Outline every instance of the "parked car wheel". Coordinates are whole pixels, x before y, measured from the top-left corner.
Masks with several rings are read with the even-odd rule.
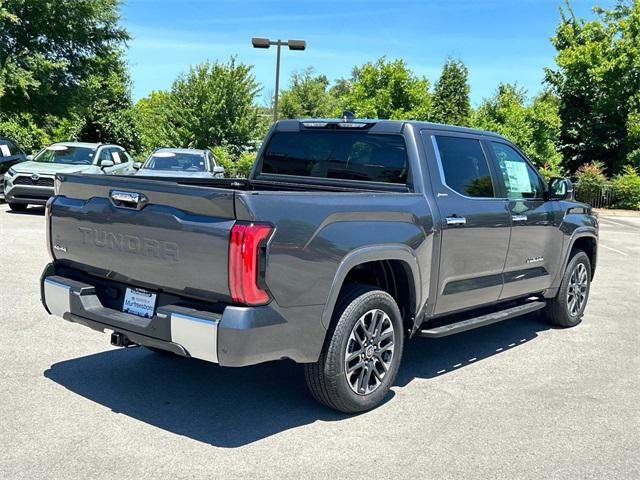
[[[571,258],[564,273],[559,291],[555,298],[549,300],[546,309],[546,317],[549,322],[554,325],[565,328],[574,326],[580,323],[586,306],[590,290],[591,276],[591,264],[588,256],[583,250],[575,250],[572,254]]]
[[[318,362],[305,365],[305,376],[308,387],[316,400],[329,407],[347,413],[354,413],[369,410],[379,405],[387,394],[397,374],[403,351],[404,334],[401,315],[395,300],[386,292],[370,286],[352,285],[346,287],[336,306],[336,314],[334,322]]]
[[[23,212],[27,210],[28,205],[26,204],[22,204],[18,203],[8,202],[8,207],[9,205],[10,210],[17,212]]]

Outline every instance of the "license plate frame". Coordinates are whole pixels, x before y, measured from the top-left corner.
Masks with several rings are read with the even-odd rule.
[[[125,297],[123,301],[122,312],[149,319],[154,317],[156,308],[157,298],[157,294],[150,291],[135,287],[126,287]]]

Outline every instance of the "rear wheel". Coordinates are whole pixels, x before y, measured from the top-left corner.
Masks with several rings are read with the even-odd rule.
[[[395,300],[386,292],[369,286],[354,285],[346,287],[336,307],[338,317],[317,363],[305,365],[305,376],[309,389],[316,400],[331,408],[347,413],[354,413],[369,410],[379,405],[387,394],[396,376],[402,355],[404,335],[401,316]]]
[[[571,327],[580,323],[585,310],[590,290],[591,274],[591,264],[588,256],[583,250],[575,250],[568,264],[563,276],[559,291],[555,298],[549,300],[546,309],[546,318],[552,324],[561,327]]]
[[[8,202],[8,207],[9,205],[10,210],[17,212],[23,212],[27,210],[28,205],[19,203]]]

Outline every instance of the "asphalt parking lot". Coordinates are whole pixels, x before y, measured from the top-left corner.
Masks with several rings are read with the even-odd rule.
[[[195,360],[161,356],[141,348],[113,349],[106,336],[47,315],[40,304],[38,278],[47,261],[43,209],[32,208],[25,214],[10,213],[6,204],[0,204],[0,362],[0,478],[254,478],[640,478],[640,224],[640,218],[602,217],[598,268],[583,323],[571,330],[554,330],[534,316],[523,317],[448,338],[410,340],[394,390],[383,407],[351,418],[316,405],[307,392],[300,366],[281,362],[240,369],[226,369]]]

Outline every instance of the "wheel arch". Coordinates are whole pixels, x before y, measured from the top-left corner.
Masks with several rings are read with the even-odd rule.
[[[595,236],[589,235],[583,235],[574,239],[568,250],[570,255],[573,250],[579,249],[585,252],[589,258],[591,266],[591,277],[593,278],[595,272],[597,259],[597,240]],[[569,259],[567,257],[567,262]]]
[[[593,227],[588,227],[584,226],[575,230],[566,242],[566,247],[564,250],[561,263],[562,268],[558,269],[551,287],[547,291],[546,296],[554,296],[559,286],[566,267],[571,257],[571,253],[576,247],[587,246],[591,249],[586,252],[590,259],[592,265],[591,268],[592,278],[594,273],[597,259],[597,242],[598,236],[597,229]]]
[[[362,247],[351,252],[340,262],[332,283],[322,315],[322,323],[325,328],[329,328],[340,293],[346,283],[361,276],[372,275],[376,269],[382,269],[382,275],[388,275],[395,286],[390,293],[398,303],[404,318],[405,325],[412,327],[408,322],[413,322],[422,303],[420,272],[417,260],[412,250],[404,244],[384,245],[374,245]],[[406,282],[406,289],[401,288],[402,282]]]

